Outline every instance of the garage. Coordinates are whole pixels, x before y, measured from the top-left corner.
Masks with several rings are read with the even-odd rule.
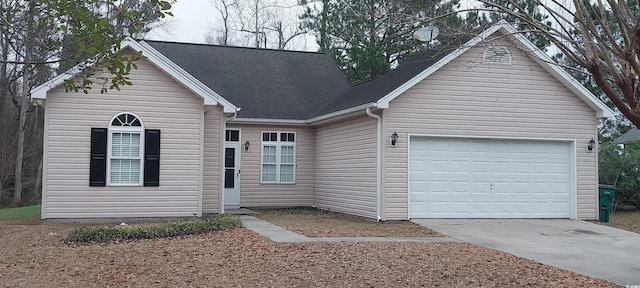
[[[573,142],[518,140],[417,137],[411,137],[409,151],[409,218],[571,218],[574,204],[573,183],[574,162],[572,155]]]

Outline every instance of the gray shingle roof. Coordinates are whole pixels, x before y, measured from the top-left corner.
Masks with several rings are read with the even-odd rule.
[[[640,140],[640,130],[636,128],[632,128],[632,129],[628,131],[619,137],[614,140],[615,143],[623,143],[623,144],[631,141],[635,141]]]
[[[237,116],[241,118],[286,119],[307,120],[321,107],[325,106],[349,87],[348,83],[330,55],[322,53],[275,50],[198,44],[152,41],[144,40],[150,45],[224,98],[242,109]]]

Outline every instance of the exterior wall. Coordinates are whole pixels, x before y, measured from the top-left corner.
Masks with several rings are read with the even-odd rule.
[[[62,86],[49,91],[46,102],[44,178],[43,193],[43,218],[137,217],[193,216],[199,214],[199,198],[201,193],[202,155],[202,126],[204,111],[203,100],[182,86],[146,60],[139,60],[137,70],[132,70],[130,78],[134,86],[121,87],[121,91],[112,90],[105,94],[99,93],[101,87],[95,84],[88,94],[78,93],[66,93]],[[125,111],[132,112],[140,117],[146,129],[161,129],[160,187],[125,186],[89,187],[90,137],[92,127],[108,127],[110,119],[116,114]]]
[[[316,127],[315,172],[314,203],[318,208],[372,218],[377,218],[376,183],[376,164],[377,119],[366,116],[319,127]]]
[[[250,148],[248,152],[241,149],[240,180],[240,207],[280,207],[313,206],[314,165],[314,153],[315,145],[314,128],[305,126],[286,126],[266,125],[234,124],[228,121],[226,129],[240,129],[240,144],[250,141]],[[264,131],[295,132],[296,136],[296,169],[295,184],[260,184],[261,170],[261,133]]]
[[[203,183],[202,209],[203,213],[218,213],[220,208],[221,178],[221,163],[223,139],[224,123],[223,107],[219,106],[206,107],[210,109],[204,113],[204,140]]]
[[[408,134],[425,134],[436,135],[557,139],[577,140],[577,216],[582,219],[594,219],[597,212],[597,154],[587,152],[585,147],[590,139],[596,138],[595,112],[523,52],[511,46],[512,65],[489,65],[481,63],[484,47],[479,44],[407,91],[392,101],[383,116],[383,138],[388,139],[395,130],[400,135],[397,147],[384,147],[383,152],[383,204],[386,220],[407,219],[407,150]]]

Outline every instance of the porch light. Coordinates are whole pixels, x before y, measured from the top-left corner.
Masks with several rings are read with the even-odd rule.
[[[390,141],[391,139],[390,143],[390,146],[395,147],[397,143],[399,137],[397,133],[394,130],[394,132],[391,136]]]
[[[243,145],[244,151],[249,151],[250,145],[250,143],[247,139]]]
[[[589,152],[593,151],[595,145],[595,141],[593,138],[588,142],[587,149]]]

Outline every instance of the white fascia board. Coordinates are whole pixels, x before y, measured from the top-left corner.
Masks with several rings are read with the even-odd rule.
[[[192,91],[197,95],[203,98],[205,105],[215,105],[222,104],[225,113],[235,113],[240,109],[209,88],[176,64],[171,61],[151,46],[143,41],[138,42],[128,37],[121,43],[120,50],[124,49],[128,47],[142,53],[148,60]],[[46,99],[48,91],[62,84],[64,81],[73,77],[80,72],[81,63],[65,72],[36,87],[31,90],[31,97],[34,99]]]
[[[398,87],[388,94],[377,101],[377,108],[388,108],[391,101],[438,70],[458,57],[471,48],[485,39],[492,34],[499,30],[501,22],[489,28],[470,40],[459,48],[441,59],[418,74],[408,81]]]
[[[47,92],[61,84],[66,80],[71,78],[80,72],[80,65],[76,65],[63,73],[56,76],[42,84],[38,86],[31,89],[31,99],[41,99],[45,100],[47,96]]]
[[[359,111],[363,111],[367,108],[381,108],[376,105],[376,103],[367,103],[361,105],[341,110],[327,114],[312,118],[306,121],[307,124],[312,124],[318,122],[345,115]]]
[[[303,120],[278,119],[255,118],[235,118],[227,123],[240,124],[260,124],[281,125],[307,125],[307,121]]]
[[[509,35],[513,35],[528,52],[533,54],[533,59],[544,69],[585,102],[589,106],[596,111],[598,118],[610,118],[614,117],[614,112],[585,87],[563,69],[557,65],[554,65],[555,62],[546,54],[513,27],[505,22],[500,21],[501,26]]]

